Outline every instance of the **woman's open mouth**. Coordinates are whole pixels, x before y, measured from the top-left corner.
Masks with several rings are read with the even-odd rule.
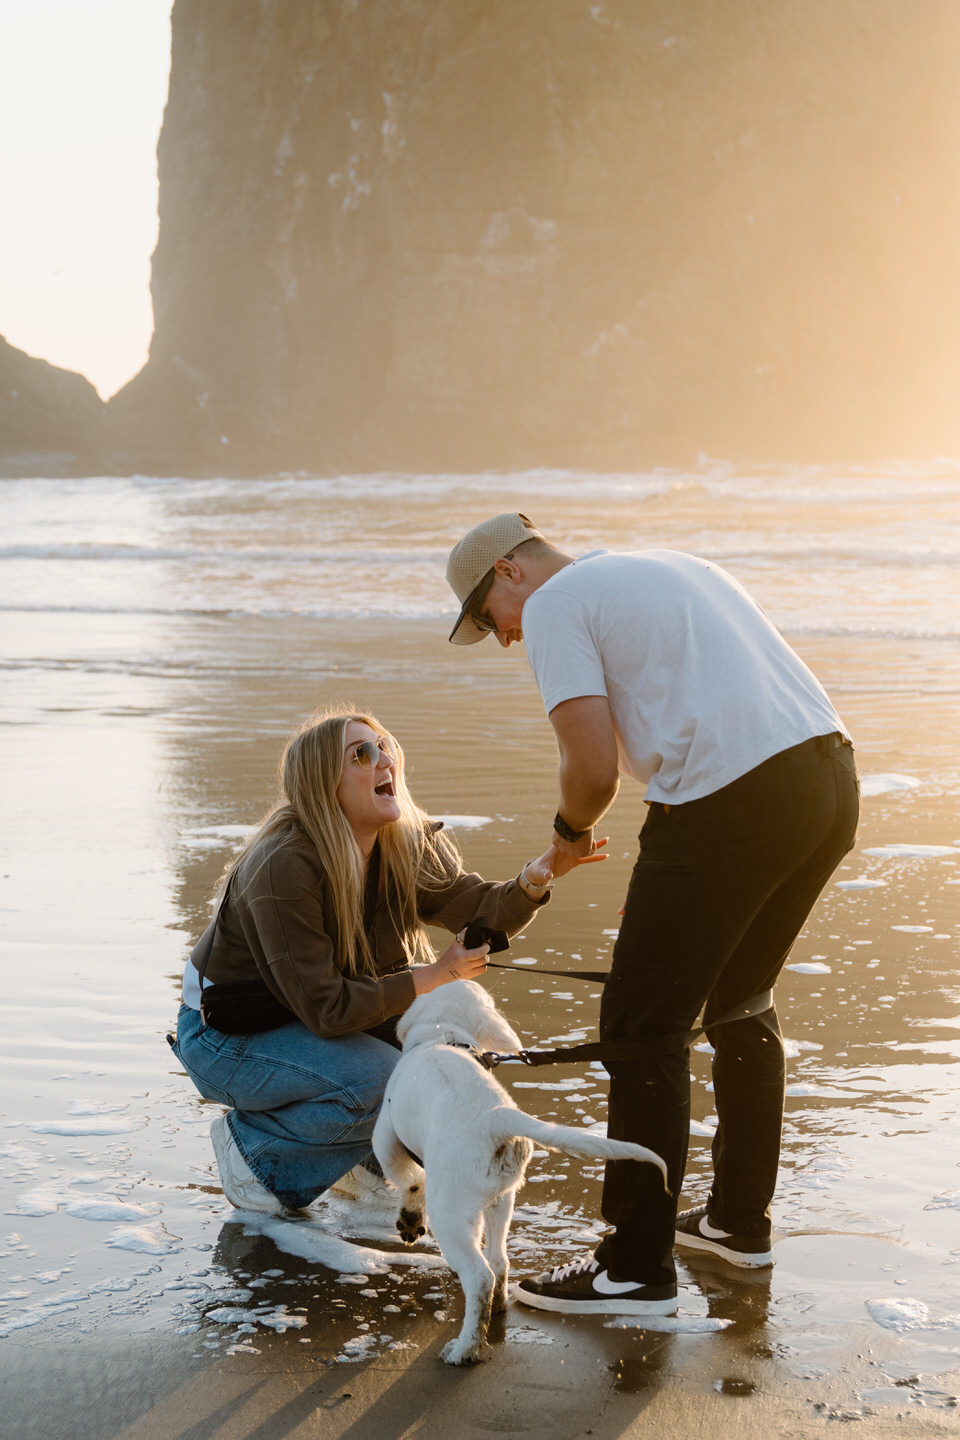
[[[382,796],[394,796],[393,782],[391,777],[387,777],[378,784],[375,788],[375,794]]]

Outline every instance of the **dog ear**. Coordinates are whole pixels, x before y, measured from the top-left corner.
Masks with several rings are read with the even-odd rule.
[[[484,1012],[482,1023],[483,1033],[477,1036],[477,1042],[485,1048],[506,1051],[518,1051],[523,1048],[521,1041],[502,1015],[494,1008]]]

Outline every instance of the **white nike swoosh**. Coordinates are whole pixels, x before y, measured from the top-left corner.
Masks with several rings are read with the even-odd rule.
[[[615,1282],[609,1279],[606,1270],[602,1270],[593,1277],[592,1287],[597,1293],[612,1296],[618,1295],[638,1288],[638,1282]]]
[[[705,1238],[724,1239],[729,1238],[729,1232],[716,1228],[703,1216],[700,1221],[699,1230],[700,1234]]]

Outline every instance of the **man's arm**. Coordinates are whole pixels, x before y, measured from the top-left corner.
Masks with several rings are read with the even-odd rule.
[[[555,835],[554,840],[560,850],[579,855],[589,853],[593,840],[593,828],[615,798],[619,785],[617,743],[609,704],[606,696],[582,696],[562,702],[551,711],[549,718],[555,732],[560,753],[560,794],[559,813],[571,830],[588,832],[572,845]]]

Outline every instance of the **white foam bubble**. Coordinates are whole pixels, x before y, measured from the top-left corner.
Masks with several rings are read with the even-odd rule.
[[[899,858],[925,859],[946,856],[956,857],[958,852],[955,846],[909,843],[895,843],[877,847],[865,848],[862,853],[866,855]]]
[[[133,1289],[136,1283],[135,1279],[127,1277],[113,1277],[90,1286],[90,1295],[103,1294],[121,1293]]]
[[[536,1328],[532,1325],[522,1324],[508,1325],[505,1338],[508,1344],[530,1344],[553,1345],[554,1339],[545,1332]]]
[[[71,1117],[88,1116],[99,1116],[123,1112],[128,1108],[125,1102],[100,1102],[84,1099],[78,1099],[71,1102],[68,1108],[68,1113]]]
[[[603,1328],[610,1329],[641,1329],[668,1333],[695,1334],[714,1333],[724,1330],[734,1322],[730,1319],[702,1316],[683,1315],[667,1316],[650,1315],[635,1319],[621,1317],[605,1322]]]
[[[955,1330],[960,1328],[960,1314],[954,1313],[932,1318],[928,1306],[923,1302],[913,1298],[878,1298],[864,1303],[871,1316],[880,1326],[901,1333],[915,1329],[938,1330]]]
[[[31,1306],[20,1312],[4,1317],[0,1322],[0,1338],[4,1338],[13,1333],[41,1323],[61,1313],[76,1311],[79,1307],[77,1302],[67,1298],[59,1299],[55,1297],[50,1300]]]
[[[38,1217],[54,1213],[59,1209],[60,1199],[58,1193],[47,1191],[35,1191],[18,1197],[14,1209],[7,1211],[8,1214]]]
[[[252,1313],[241,1307],[219,1306],[206,1312],[204,1318],[219,1324],[242,1324],[248,1322]]]
[[[493,823],[493,817],[481,815],[459,814],[448,814],[433,817],[453,829],[477,829]]]
[[[907,933],[932,933],[933,927],[925,925],[911,925],[904,924],[891,926],[891,930]]]
[[[100,1118],[79,1118],[48,1121],[30,1122],[24,1127],[34,1133],[68,1136],[72,1137],[114,1135],[128,1133],[141,1128],[143,1121],[126,1118],[111,1120]]]
[[[866,890],[880,888],[886,888],[887,882],[883,880],[874,879],[866,877],[859,877],[855,879],[836,882],[836,888],[846,890]]]
[[[799,963],[789,964],[784,968],[797,973],[819,975],[828,974],[832,973],[832,967],[821,962],[797,962]]]
[[[906,1298],[879,1298],[865,1301],[868,1312],[873,1320],[884,1328],[901,1333],[909,1329],[928,1326],[930,1319],[928,1306],[922,1301]]]
[[[63,1209],[73,1217],[96,1221],[108,1221],[119,1222],[143,1219],[160,1212],[161,1206],[154,1202],[147,1204],[122,1201],[115,1196],[107,1194],[94,1194],[89,1196],[75,1197],[62,1197]]]
[[[287,1329],[304,1327],[308,1322],[305,1315],[291,1313],[282,1306],[255,1307],[251,1309],[229,1305],[223,1305],[207,1311],[204,1318],[220,1324],[260,1325],[274,1330],[278,1333],[284,1333]]]
[[[371,1335],[361,1335],[345,1342],[342,1350],[335,1358],[335,1363],[356,1363],[373,1358],[376,1353],[377,1339]]]
[[[783,1042],[784,1053],[786,1058],[795,1058],[801,1053],[805,1051],[818,1051],[823,1049],[823,1045],[817,1042],[809,1041],[799,1041],[784,1037]]]
[[[929,1211],[947,1209],[952,1209],[960,1211],[960,1189],[941,1193],[933,1198],[923,1209]]]
[[[271,1309],[268,1313],[255,1312],[254,1318],[257,1324],[270,1328],[279,1333],[283,1333],[288,1329],[305,1327],[307,1323],[307,1317],[304,1315],[292,1313],[281,1307]]]
[[[223,825],[189,829],[181,832],[180,837],[181,843],[193,849],[216,849],[228,846],[240,846],[252,835],[256,832],[257,826],[245,825]]]
[[[922,783],[914,777],[893,772],[861,776],[861,792],[864,797],[872,797],[887,793],[902,793],[916,788]]]
[[[179,1253],[179,1237],[171,1235],[160,1222],[153,1225],[124,1227],[114,1230],[105,1242],[112,1248],[132,1251],[138,1253],[157,1255]]]

